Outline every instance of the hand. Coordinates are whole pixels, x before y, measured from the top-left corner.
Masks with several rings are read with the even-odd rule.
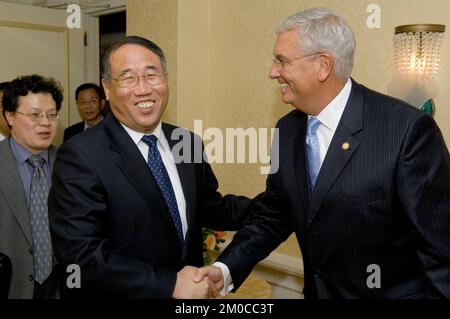
[[[214,287],[212,290],[213,294],[212,295],[213,298],[217,297],[217,294],[223,289],[224,285],[224,278],[222,272],[220,268],[215,266],[203,266],[205,267],[198,268],[196,272],[196,274],[194,278],[194,282],[200,282],[205,279],[208,278],[211,283]]]
[[[218,292],[215,284],[211,282],[209,278],[204,276],[199,280],[194,280],[197,274],[198,268],[190,266],[186,266],[177,273],[177,278],[175,288],[172,297],[176,299],[204,299],[217,296]]]

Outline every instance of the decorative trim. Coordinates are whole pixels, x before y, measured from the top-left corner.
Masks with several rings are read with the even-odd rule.
[[[395,34],[401,33],[405,33],[414,32],[412,33],[419,32],[437,32],[441,33],[445,32],[445,25],[437,24],[412,24],[408,25],[404,25],[395,27]]]

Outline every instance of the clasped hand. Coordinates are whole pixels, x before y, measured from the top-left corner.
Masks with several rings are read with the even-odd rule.
[[[206,266],[199,268],[191,266],[186,266],[177,273],[176,285],[172,297],[176,299],[207,299],[216,298],[223,287],[224,283],[222,272],[220,268],[213,266]]]

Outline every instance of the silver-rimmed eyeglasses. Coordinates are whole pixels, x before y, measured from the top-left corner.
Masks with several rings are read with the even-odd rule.
[[[273,58],[273,62],[279,71],[281,71],[285,65],[289,64],[296,60],[298,60],[316,55],[321,54],[321,52],[315,52],[317,53],[313,53],[309,54],[294,58],[286,59],[282,58],[284,59]]]
[[[58,120],[60,116],[57,111],[50,111],[46,113],[42,112],[43,113],[34,112],[28,113],[24,113],[19,111],[15,111],[15,113],[16,113],[26,116],[31,120],[34,122],[39,122],[44,119],[45,116],[49,121],[56,121]]]
[[[136,87],[140,77],[145,81],[145,83],[151,86],[155,86],[164,83],[165,79],[164,73],[151,72],[147,72],[142,75],[134,74],[136,73],[127,74],[117,78],[112,77],[116,82],[117,80],[119,87],[127,89],[132,89]]]

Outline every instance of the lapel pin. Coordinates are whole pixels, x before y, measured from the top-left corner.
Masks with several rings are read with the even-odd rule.
[[[350,144],[348,142],[344,142],[342,145],[342,149],[345,151],[346,151],[350,148]]]

